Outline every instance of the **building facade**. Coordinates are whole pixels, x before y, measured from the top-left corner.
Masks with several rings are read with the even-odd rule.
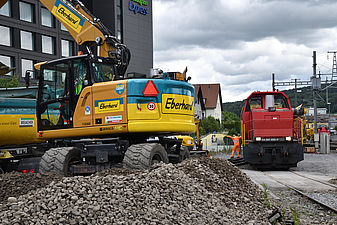
[[[15,72],[21,82],[23,82],[26,70],[34,70],[33,65],[38,62],[51,60],[69,56],[76,55],[79,48],[64,26],[37,0],[9,0],[0,10],[0,34],[2,38],[0,40],[0,62],[10,67],[16,67]],[[153,65],[153,41],[152,18],[152,0],[83,0],[84,5],[98,18],[100,18],[105,26],[109,28],[121,42],[127,45],[131,52],[131,61],[127,72],[134,72],[148,74]],[[13,76],[12,72],[5,76]],[[34,81],[34,74],[31,80]]]
[[[222,100],[220,84],[194,84],[194,88],[198,90],[199,89],[200,89],[202,93],[203,103],[204,107],[202,109],[202,114],[201,118],[205,118],[209,116],[211,116],[218,120],[221,124],[222,120],[222,110],[223,112]],[[198,98],[200,98],[200,95],[198,95]]]

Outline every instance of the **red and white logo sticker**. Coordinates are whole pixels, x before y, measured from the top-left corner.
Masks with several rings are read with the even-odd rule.
[[[154,102],[149,102],[147,105],[148,110],[152,111],[155,110],[156,106]]]

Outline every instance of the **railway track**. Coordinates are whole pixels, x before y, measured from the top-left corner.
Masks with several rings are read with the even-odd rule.
[[[279,183],[289,188],[304,197],[336,213],[337,213],[337,194],[334,195],[328,192],[331,191],[337,191],[337,186],[317,179],[300,174],[294,171],[286,171],[289,173],[288,180],[284,180],[282,176],[277,176],[273,175],[273,172],[265,172],[266,175],[274,180]],[[313,190],[303,188],[303,180],[305,180],[308,187],[312,186]],[[319,192],[313,189],[317,188],[325,192]]]

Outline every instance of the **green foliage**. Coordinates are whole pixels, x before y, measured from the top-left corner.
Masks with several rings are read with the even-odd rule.
[[[271,206],[271,205],[268,195],[267,189],[267,185],[263,183],[264,184],[261,184],[264,190],[263,194],[264,202],[265,206],[268,208],[272,207]]]
[[[239,135],[241,130],[241,123],[240,119],[236,114],[232,112],[225,111],[221,114],[223,114],[223,118],[222,125],[223,129],[227,130],[228,131],[228,135],[232,135],[231,136],[234,134]]]
[[[18,87],[22,86],[20,85],[18,77],[14,74],[12,77],[8,77],[0,78],[0,88],[8,88]]]
[[[244,101],[238,101],[236,102],[231,102],[223,103],[223,110],[225,110],[225,111],[233,113],[239,117],[241,116],[241,112],[242,108],[244,105]]]
[[[201,120],[200,125],[200,133],[203,135],[209,133],[213,133],[215,131],[217,132],[221,130],[220,124],[219,120],[217,120],[213,117],[212,116],[208,116],[208,117]]]
[[[300,217],[299,213],[296,208],[297,207],[290,207],[291,212],[294,223],[294,225],[299,225],[300,223]]]
[[[336,126],[334,128],[337,132],[337,126]]]
[[[313,105],[313,101],[312,97],[313,95],[311,87],[305,87],[297,89],[301,91],[300,93],[295,90],[296,89],[285,90],[284,93],[289,97],[292,108],[294,108],[303,103],[305,107],[312,107]],[[223,103],[223,109],[227,111],[231,112],[239,116],[241,116],[242,107],[244,106],[244,101],[238,101],[236,102],[231,102]],[[331,102],[330,109],[330,113],[337,113],[337,89],[335,88],[329,88],[329,102]],[[322,107],[327,108],[326,104],[322,101],[318,101],[317,103],[317,107]],[[327,92],[323,91],[319,93],[323,99],[326,99],[326,93]],[[325,85],[322,85],[322,89],[325,88]],[[296,99],[297,97],[297,101],[296,103]]]

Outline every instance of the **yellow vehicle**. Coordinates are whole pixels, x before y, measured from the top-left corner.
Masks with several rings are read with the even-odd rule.
[[[0,122],[5,122],[9,131],[4,129],[0,130],[0,154],[5,158],[0,161],[2,169],[8,171],[13,168],[14,159],[20,159],[19,169],[26,171],[39,171],[43,173],[53,172],[62,175],[89,174],[107,168],[124,165],[131,168],[146,168],[159,161],[168,162],[180,155],[181,148],[171,148],[179,142],[166,136],[174,134],[187,134],[194,133],[196,129],[194,117],[194,87],[186,81],[186,73],[177,75],[165,73],[160,77],[150,79],[145,77],[141,79],[126,79],[124,75],[130,59],[130,53],[126,46],[120,43],[104,25],[88,11],[80,1],[54,0],[40,0],[51,13],[65,26],[78,44],[87,47],[89,54],[61,59],[36,64],[35,68],[39,71],[39,83],[37,95],[37,99],[27,105],[28,110],[15,114],[16,110],[6,110],[1,104],[10,105],[9,100],[0,102]],[[97,56],[92,53],[90,48],[97,48]],[[1,6],[7,1],[0,1]],[[36,104],[36,108],[30,107]]]
[[[195,133],[196,141],[194,141],[194,138],[190,136],[184,135],[179,135],[174,137],[181,141],[181,144],[184,148],[181,152],[182,159],[189,158],[187,157],[194,156],[209,156],[208,152],[207,150],[203,150],[203,147],[200,136],[200,118],[201,117],[197,116],[195,118],[196,131]],[[195,150],[194,148],[195,145]]]

